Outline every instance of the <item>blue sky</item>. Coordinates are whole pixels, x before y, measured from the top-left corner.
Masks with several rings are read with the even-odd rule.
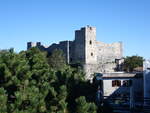
[[[122,41],[124,45],[124,56],[139,55],[145,58],[150,58],[150,53],[149,55],[150,48],[149,43],[150,45],[150,0],[0,0],[0,49],[6,49],[14,47],[17,52],[22,50],[26,50],[26,44],[29,40],[34,42],[39,41],[46,45],[49,45],[55,42],[58,42],[62,40],[74,40],[74,30],[79,29],[84,26],[89,25],[97,27],[97,40],[109,43],[120,41]]]

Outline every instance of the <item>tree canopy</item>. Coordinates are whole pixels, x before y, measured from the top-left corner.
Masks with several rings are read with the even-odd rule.
[[[135,68],[144,66],[143,65],[143,61],[144,61],[143,57],[135,55],[136,56],[127,56],[124,61],[124,67],[125,71],[132,72],[134,69]]]
[[[31,49],[17,53],[11,50],[5,51],[0,51],[0,113],[75,113],[73,112],[80,113],[95,113],[97,109],[91,98],[95,95],[94,90],[90,84],[84,79],[84,73],[80,70],[73,68],[66,64],[64,60],[63,54],[60,50],[54,51],[49,57],[46,52],[42,52],[36,48],[31,48]],[[86,111],[85,108],[89,108]],[[83,109],[86,112],[82,112]]]

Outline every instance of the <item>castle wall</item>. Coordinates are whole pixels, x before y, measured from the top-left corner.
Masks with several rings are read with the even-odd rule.
[[[86,78],[84,78],[92,81],[94,74],[95,73],[97,72],[97,64],[84,64],[83,67],[84,67],[84,71],[86,75]]]
[[[98,42],[97,40],[97,52],[98,56],[97,57],[98,61],[97,59],[98,63],[98,71],[101,72],[114,72],[116,67],[116,63],[115,60],[117,59],[121,59],[123,55],[122,47],[122,43],[120,42],[109,44],[104,43],[102,42]]]
[[[70,58],[69,62],[71,63],[74,63],[75,61],[75,41],[69,41],[69,60]]]
[[[43,45],[42,46],[40,42],[35,43],[31,42],[28,42],[27,45],[27,49],[29,49],[33,47],[38,47],[40,50],[45,51],[47,51],[50,55],[55,49],[59,49],[63,51],[65,58],[68,64],[74,57],[74,51],[73,53],[74,49],[74,42],[72,41],[62,41],[58,44],[55,43],[53,44],[48,47],[47,47]]]
[[[91,75],[95,73],[106,72],[114,72],[116,67],[115,59],[120,59],[122,56],[123,51],[122,48],[122,43],[104,44],[106,43],[96,41],[96,28],[94,27],[87,26],[85,27],[75,31],[75,40],[73,41],[62,41],[58,44],[53,44],[48,47],[43,46],[40,42],[35,43],[37,44],[30,42],[28,43],[27,48],[28,49],[32,47],[37,47],[41,50],[46,51],[49,53],[56,49],[61,49],[64,53],[67,63],[81,63],[83,67],[86,74],[86,78],[89,79],[93,78],[92,77]]]
[[[73,58],[73,54],[74,56],[73,51],[74,45],[72,41],[62,41],[58,44],[53,44],[47,48],[46,47],[46,51],[48,51],[50,53],[56,49],[58,49],[62,50],[65,56],[65,58],[67,62],[67,63],[71,63],[70,62]]]
[[[85,34],[86,36],[85,32],[85,28],[80,29],[82,30],[76,30],[75,33],[75,42],[74,40],[75,45],[75,49],[74,54],[75,52],[75,57],[74,58],[75,62],[80,63],[85,63]]]
[[[97,52],[99,55],[98,54],[98,59],[103,59],[103,62],[110,61],[115,60],[113,59],[118,59],[122,58],[123,54],[122,49],[122,43],[120,42],[109,44],[108,44],[101,42],[97,42]]]

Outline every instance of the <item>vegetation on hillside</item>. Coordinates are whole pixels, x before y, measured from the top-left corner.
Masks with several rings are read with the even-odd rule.
[[[46,52],[42,52],[36,48],[32,48],[27,51],[23,51],[19,53],[16,53],[11,50],[1,51],[0,54],[0,113],[96,113],[97,109],[96,105],[94,104],[95,94],[95,90],[88,81],[85,81],[83,72],[79,69],[73,68],[65,64],[64,57],[61,51],[55,50],[49,57]]]
[[[14,53],[13,49],[0,51],[0,113],[95,113],[103,111],[104,112],[109,111],[108,106],[103,106],[104,108],[100,107],[99,110],[95,103],[96,93],[97,88],[95,84],[91,84],[90,82],[85,80],[84,74],[81,68],[75,68],[79,65],[74,65],[70,66],[66,64],[64,56],[62,51],[58,50],[53,51],[49,56],[46,52],[41,51],[37,48],[32,48],[27,51],[22,51],[19,53]],[[142,66],[143,58],[138,56],[134,56],[130,57],[125,57],[125,70],[132,72],[135,67]]]

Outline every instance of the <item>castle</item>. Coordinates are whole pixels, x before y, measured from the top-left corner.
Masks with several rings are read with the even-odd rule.
[[[114,72],[118,70],[119,70],[123,55],[122,43],[120,42],[109,44],[104,43],[96,40],[96,29],[95,27],[87,26],[75,31],[75,40],[73,41],[62,41],[58,44],[53,44],[48,47],[46,47],[39,42],[36,43],[30,42],[27,43],[27,49],[29,49],[32,47],[37,47],[42,50],[46,51],[49,53],[53,51],[55,49],[60,49],[64,52],[66,60],[68,64],[75,63],[81,63],[85,72],[86,76],[86,80],[87,79],[91,80],[93,77],[92,75],[95,73],[103,73]]]

